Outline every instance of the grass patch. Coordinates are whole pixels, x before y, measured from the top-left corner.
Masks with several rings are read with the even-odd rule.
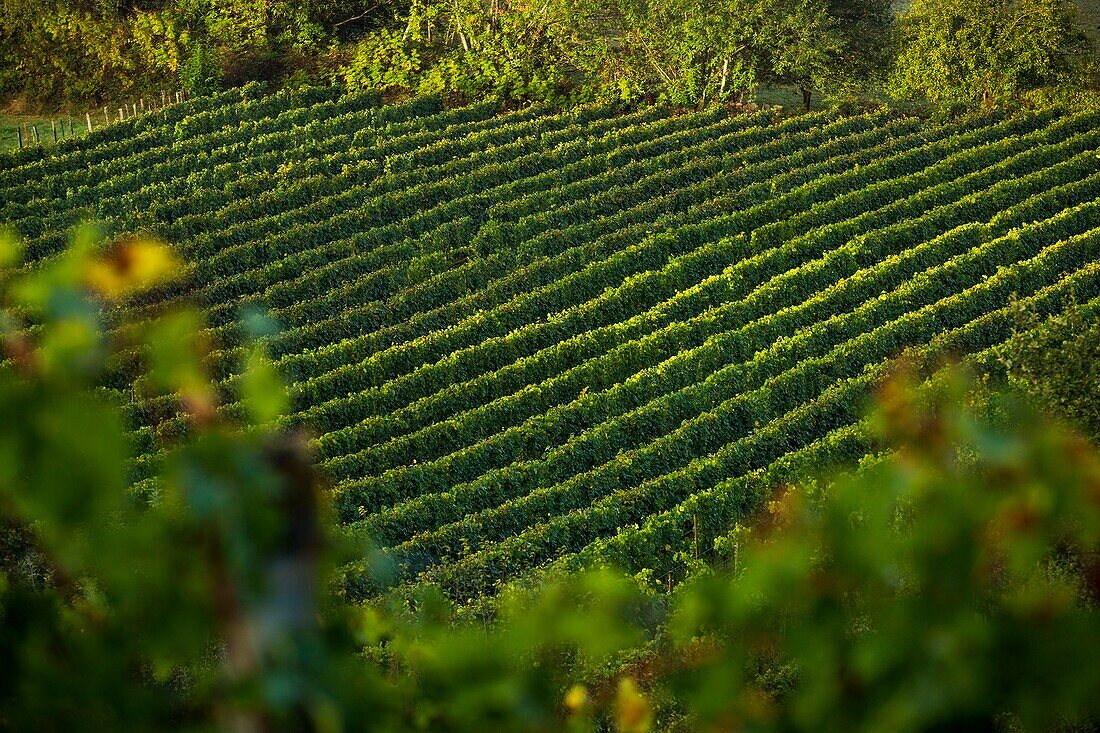
[[[63,115],[52,116],[0,114],[0,149],[11,149],[19,147],[19,135],[17,130],[23,130],[23,145],[34,144],[32,128],[37,128],[40,143],[46,145],[54,143],[54,134],[51,127],[51,122],[56,125],[57,139],[61,140],[70,136],[70,121],[72,126],[72,134],[79,136],[86,133],[86,124],[85,120]]]

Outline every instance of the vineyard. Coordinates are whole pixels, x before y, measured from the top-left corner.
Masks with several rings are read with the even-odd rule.
[[[105,315],[113,325],[149,318],[169,302],[198,302],[206,310],[214,351],[209,363],[229,414],[239,411],[237,384],[246,352],[240,315],[251,307],[267,312],[282,328],[259,337],[290,384],[291,409],[284,422],[310,429],[344,534],[376,542],[393,562],[389,574],[349,566],[346,587],[357,598],[434,584],[461,602],[491,595],[500,584],[559,569],[612,563],[670,585],[783,482],[833,463],[880,455],[862,419],[866,400],[900,354],[926,378],[950,356],[995,369],[996,347],[1014,332],[1020,307],[1053,314],[1073,300],[1093,314],[1100,304],[1100,112],[989,114],[939,124],[886,111],[847,116],[825,112],[793,116],[589,105],[564,113],[537,106],[508,111],[491,102],[450,109],[433,97],[385,107],[375,93],[341,94],[325,89],[268,94],[246,87],[166,107],[48,147],[32,147],[0,156],[1,219],[23,235],[31,268],[64,252],[73,226],[90,217],[114,233],[148,231],[170,241],[190,267],[181,279],[131,300]],[[144,398],[123,357],[110,378],[133,423],[135,491],[151,490],[155,469],[186,424],[176,399]]]

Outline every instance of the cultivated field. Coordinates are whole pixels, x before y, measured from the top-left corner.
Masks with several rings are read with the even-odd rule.
[[[310,427],[346,533],[375,539],[395,561],[392,579],[349,567],[348,588],[357,597],[434,582],[460,601],[482,596],[504,582],[550,567],[614,562],[662,581],[676,577],[785,478],[877,452],[861,422],[863,402],[899,353],[929,372],[947,355],[994,365],[993,348],[1011,334],[1020,302],[1043,313],[1061,310],[1071,296],[1093,312],[1100,302],[1100,113],[990,115],[939,125],[882,111],[848,118],[821,113],[790,117],[589,106],[561,115],[538,107],[503,113],[495,103],[446,110],[435,98],[382,107],[374,94],[340,96],[326,89],[264,96],[251,88],[174,106],[73,140],[0,158],[1,217],[25,235],[31,260],[58,256],[74,223],[93,216],[116,232],[148,230],[171,242],[193,266],[185,278],[108,315],[143,318],[177,298],[205,306],[218,349],[211,361],[232,412],[242,335],[237,316],[248,306],[265,309],[283,329],[262,339],[292,385],[292,422]],[[140,398],[121,363],[111,385],[129,400],[135,438],[134,482],[141,489],[182,423],[173,400]]]

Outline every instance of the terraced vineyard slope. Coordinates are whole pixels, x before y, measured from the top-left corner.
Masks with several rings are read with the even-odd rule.
[[[71,225],[91,215],[117,231],[149,229],[173,243],[193,267],[182,281],[127,304],[109,318],[146,318],[165,303],[188,298],[206,307],[218,350],[211,363],[233,411],[243,307],[262,307],[283,326],[263,340],[292,385],[292,422],[311,427],[345,532],[374,539],[394,561],[393,578],[348,568],[348,588],[358,597],[434,583],[462,602],[492,593],[499,583],[553,568],[613,562],[669,582],[781,481],[832,461],[876,454],[860,418],[864,400],[900,353],[927,370],[949,354],[984,363],[1012,331],[1017,300],[1044,314],[1062,309],[1071,295],[1093,313],[1100,302],[1100,114],[1027,113],[934,124],[881,111],[847,118],[822,113],[786,118],[591,106],[560,114],[536,107],[504,113],[492,103],[450,110],[431,98],[383,108],[372,95],[339,96],[325,91],[223,98],[116,138],[105,136],[0,161],[4,219],[23,233],[33,259],[51,258],[65,246]],[[134,480],[140,487],[184,423],[173,400],[139,398],[120,363],[113,387],[128,395],[135,439]]]

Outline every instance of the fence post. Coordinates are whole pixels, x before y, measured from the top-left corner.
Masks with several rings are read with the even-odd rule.
[[[144,97],[143,97],[139,99],[139,104],[141,112],[144,113],[145,111],[145,106]]]
[[[90,134],[92,131],[92,123],[91,119],[90,112],[86,112],[86,116],[87,130]]]
[[[37,125],[33,125],[31,128],[33,133],[34,140],[36,144],[40,144],[40,137],[37,129]]]
[[[109,124],[110,122],[110,118],[108,112],[108,107],[104,105],[103,109],[105,124]]]
[[[122,122],[124,119],[124,108],[119,108],[118,112],[119,114],[119,122]]]
[[[16,127],[18,142],[18,146],[21,150],[24,146],[24,142],[23,137],[22,128],[17,125]]]
[[[697,514],[693,512],[693,535],[694,545],[695,559],[699,561],[699,542],[698,529]]]
[[[56,121],[51,118],[51,130],[53,138],[53,142],[55,143],[57,142],[57,138]]]

